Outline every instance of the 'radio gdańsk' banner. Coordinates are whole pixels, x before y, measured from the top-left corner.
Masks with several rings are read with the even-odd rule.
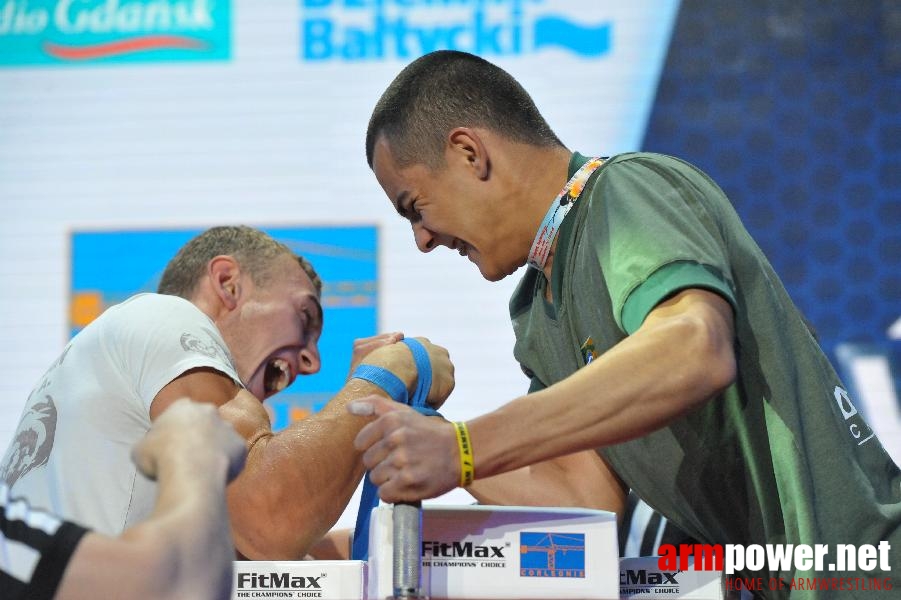
[[[95,62],[130,62],[228,59],[230,52],[230,2],[211,0],[0,0],[0,65],[47,65],[80,64]]]

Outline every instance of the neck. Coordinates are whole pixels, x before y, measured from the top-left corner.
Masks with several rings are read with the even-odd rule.
[[[219,298],[211,288],[208,281],[202,280],[198,285],[193,294],[187,299],[217,324],[223,314],[227,311]]]
[[[514,172],[521,176],[517,182],[518,208],[522,213],[521,238],[516,241],[522,248],[524,263],[539,228],[551,204],[568,180],[568,168],[572,152],[562,146],[548,149],[540,149],[530,148],[530,152],[518,158],[518,167]],[[549,277],[553,254],[553,247],[546,263],[545,272]]]
[[[552,268],[554,260],[555,252],[557,243],[556,239],[549,253],[543,269],[541,269],[546,279],[549,281],[551,280]]]

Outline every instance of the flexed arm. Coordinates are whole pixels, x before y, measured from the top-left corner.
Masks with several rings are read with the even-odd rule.
[[[476,479],[494,476],[572,453],[634,439],[659,428],[715,397],[734,380],[736,367],[733,343],[733,319],[731,306],[721,296],[704,290],[688,289],[661,303],[652,310],[639,330],[587,366],[546,389],[513,400],[498,409],[467,422],[474,452]],[[377,418],[365,427],[355,440],[383,500],[390,502],[417,500],[438,496],[458,486],[461,469],[453,425],[422,417],[410,410],[400,410],[377,399],[365,403]],[[350,407],[362,414],[356,403]]]
[[[304,557],[311,546],[334,525],[358,485],[364,470],[352,441],[365,422],[347,413],[345,406],[350,400],[374,394],[387,397],[381,388],[360,379],[350,379],[322,410],[276,433],[272,432],[268,414],[259,400],[247,391],[239,388],[228,378],[214,370],[195,370],[172,382],[154,401],[151,415],[159,402],[164,409],[165,399],[172,391],[195,398],[213,398],[223,418],[230,422],[247,443],[248,455],[244,472],[227,488],[233,535],[238,552],[245,557],[258,560],[269,559],[294,560]],[[412,390],[416,389],[417,375],[412,355],[405,344],[388,343],[367,354],[361,362],[389,369]],[[439,407],[454,388],[453,366],[445,349],[418,337],[427,349],[434,370],[429,402]]]

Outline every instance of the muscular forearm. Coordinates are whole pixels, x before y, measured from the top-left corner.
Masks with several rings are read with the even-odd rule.
[[[534,506],[558,506],[586,508],[620,513],[624,506],[626,492],[623,485],[601,459],[594,450],[586,450],[535,464],[496,476],[476,480],[467,490],[483,504]]]
[[[251,394],[243,390],[232,400],[220,407],[220,414],[235,427],[248,444],[249,449],[245,469],[229,488],[229,504],[236,547],[246,558],[294,560],[303,558],[313,544],[335,524],[358,485],[364,471],[360,452],[354,448],[354,439],[367,421],[346,411],[346,403],[355,398],[379,396],[387,402],[394,403],[383,389],[367,381],[351,378],[322,411],[293,424],[283,431],[273,435],[265,409]],[[390,371],[404,383],[411,394],[417,388],[418,371],[410,349],[404,344],[391,343],[372,351],[362,362]],[[453,388],[453,367],[444,349],[418,337],[428,353],[432,371],[428,402],[439,406]]]
[[[279,433],[259,436],[250,448],[244,471],[229,487],[229,502],[232,514],[233,532],[238,551],[247,558],[259,560],[267,559],[296,560],[303,558],[309,550],[337,521],[358,485],[364,472],[359,453],[353,446],[353,440],[365,421],[347,413],[344,405],[352,398],[374,393],[385,395],[381,389],[367,382],[353,379],[319,412],[293,424]]]
[[[476,454],[476,477],[493,475],[576,451],[604,446],[636,438],[657,429],[715,396],[734,380],[735,362],[732,344],[731,311],[722,299],[698,303],[694,298],[683,298],[655,310],[640,330],[568,378],[544,390],[518,399],[493,412],[468,422]]]

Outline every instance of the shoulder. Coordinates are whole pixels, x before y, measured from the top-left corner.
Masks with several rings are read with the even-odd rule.
[[[105,311],[97,321],[105,338],[118,340],[123,346],[146,352],[151,348],[172,349],[172,344],[180,345],[186,351],[198,351],[211,357],[219,357],[231,363],[230,356],[218,328],[209,316],[188,300],[175,296],[147,293],[133,296]]]
[[[681,180],[691,180],[706,185],[711,184],[716,185],[711,178],[702,168],[683,158],[660,153],[648,152],[628,152],[609,157],[605,162],[601,170],[607,176],[619,176],[624,177],[635,176],[653,180],[659,179],[673,184]]]
[[[140,330],[149,328],[153,330],[164,330],[189,326],[217,330],[211,319],[199,308],[191,302],[181,297],[151,293],[145,293],[133,296],[107,309],[97,320],[125,330]]]
[[[110,307],[107,312],[112,314],[119,313],[133,314],[138,313],[171,313],[201,316],[205,316],[203,312],[189,300],[176,296],[152,293],[142,293],[130,297],[122,302]]]
[[[607,157],[600,171],[609,173],[626,171],[632,169],[641,169],[653,171],[669,170],[702,173],[700,168],[687,160],[667,154],[651,152],[627,152]]]
[[[605,198],[603,211],[610,207],[607,201],[615,198],[626,200],[625,205],[634,206],[639,199],[658,199],[667,203],[682,202],[720,207],[731,204],[722,188],[701,168],[683,159],[665,154],[646,152],[630,152],[609,157],[601,169],[593,184],[588,196]]]

